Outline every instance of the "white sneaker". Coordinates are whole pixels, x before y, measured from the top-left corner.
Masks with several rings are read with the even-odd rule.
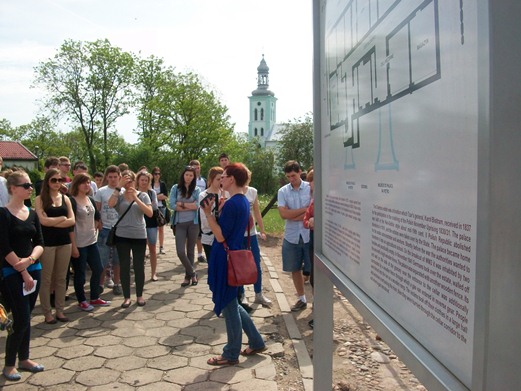
[[[260,304],[265,307],[271,308],[272,304],[272,301],[266,297],[261,293],[257,294],[256,293],[254,303]]]
[[[114,283],[112,279],[110,278],[109,278],[105,280],[105,287],[109,288],[113,288],[114,287]]]
[[[164,248],[162,247],[160,247],[159,252],[159,254],[165,254]]]

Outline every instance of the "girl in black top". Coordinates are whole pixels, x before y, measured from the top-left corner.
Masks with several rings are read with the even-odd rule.
[[[59,192],[63,181],[59,169],[50,168],[45,175],[40,195],[35,200],[35,206],[42,228],[45,245],[45,250],[41,260],[42,266],[42,280],[40,292],[40,301],[46,324],[54,324],[58,321],[64,322],[68,321],[64,314],[66,287],[66,278],[71,255],[71,246],[70,231],[75,222],[75,218],[70,199]],[[53,316],[50,299],[51,285],[54,285],[56,314],[56,320]]]
[[[6,379],[12,381],[20,380],[21,376],[15,366],[17,355],[18,357],[18,369],[33,372],[40,372],[44,370],[43,366],[29,359],[30,329],[31,313],[34,307],[38,294],[41,277],[41,267],[39,259],[43,252],[43,241],[40,224],[36,213],[24,205],[24,201],[30,198],[33,188],[28,176],[24,171],[17,171],[9,174],[7,178],[7,187],[11,198],[7,205],[0,211],[0,263],[2,275],[2,292],[13,314],[13,333],[8,335],[6,339],[5,358],[5,365],[2,372]]]

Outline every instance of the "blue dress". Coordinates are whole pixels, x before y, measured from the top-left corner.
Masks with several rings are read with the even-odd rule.
[[[226,242],[231,250],[238,250],[242,248],[242,243],[249,219],[250,211],[249,203],[246,197],[242,194],[236,194],[226,201],[221,211],[218,222]],[[212,300],[214,303],[214,313],[219,316],[223,308],[232,300],[237,297],[238,288],[227,285],[227,259],[226,252],[222,243],[214,241],[212,247],[210,258],[208,264],[208,282],[212,295]]]

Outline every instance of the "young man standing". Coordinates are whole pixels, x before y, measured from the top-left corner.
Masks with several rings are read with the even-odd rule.
[[[103,227],[98,235],[98,245],[102,262],[104,268],[100,280],[100,285],[104,284],[106,271],[110,269],[110,264],[112,264],[113,277],[113,281],[109,278],[105,284],[108,288],[112,287],[114,295],[122,295],[122,290],[120,280],[120,271],[119,258],[115,247],[111,247],[106,245],[107,236],[111,228],[117,221],[119,216],[116,210],[108,206],[108,202],[114,191],[118,186],[121,174],[119,168],[114,165],[110,165],[105,171],[105,176],[107,181],[107,185],[99,188],[94,197],[97,207],[101,214],[101,218]]]
[[[205,178],[201,177],[200,170],[201,172],[200,162],[197,160],[191,160],[189,165],[193,167],[196,173],[196,186],[202,191],[206,190],[207,186],[207,182]],[[207,262],[207,261],[203,254],[203,249],[201,239],[202,232],[200,231],[196,242],[198,255],[197,256],[198,262],[203,263]]]
[[[71,182],[71,178],[69,176],[71,165],[69,158],[65,157],[66,156],[62,156],[60,157],[59,158],[59,166],[58,166],[61,175],[64,180],[65,184]]]
[[[222,153],[219,157],[219,164],[223,169],[227,167],[226,166],[230,164],[230,161],[228,156],[226,153]]]
[[[304,215],[311,201],[310,188],[310,184],[301,179],[301,169],[297,161],[288,161],[284,167],[284,173],[289,182],[278,190],[278,208],[281,218],[285,220],[285,228],[282,252],[283,271],[291,273],[293,282],[299,299],[291,308],[292,311],[299,311],[307,308],[307,302],[304,289],[304,281],[302,270],[310,270],[310,261],[309,246],[310,234],[309,229],[304,228],[303,221]]]

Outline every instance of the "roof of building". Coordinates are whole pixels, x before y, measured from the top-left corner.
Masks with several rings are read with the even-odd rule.
[[[23,145],[19,142],[15,141],[0,141],[0,155],[4,161],[15,160],[38,160],[37,156],[35,155]]]
[[[277,142],[282,138],[282,131],[284,130],[285,126],[284,124],[274,124],[270,130],[269,131],[265,138],[266,141]]]

